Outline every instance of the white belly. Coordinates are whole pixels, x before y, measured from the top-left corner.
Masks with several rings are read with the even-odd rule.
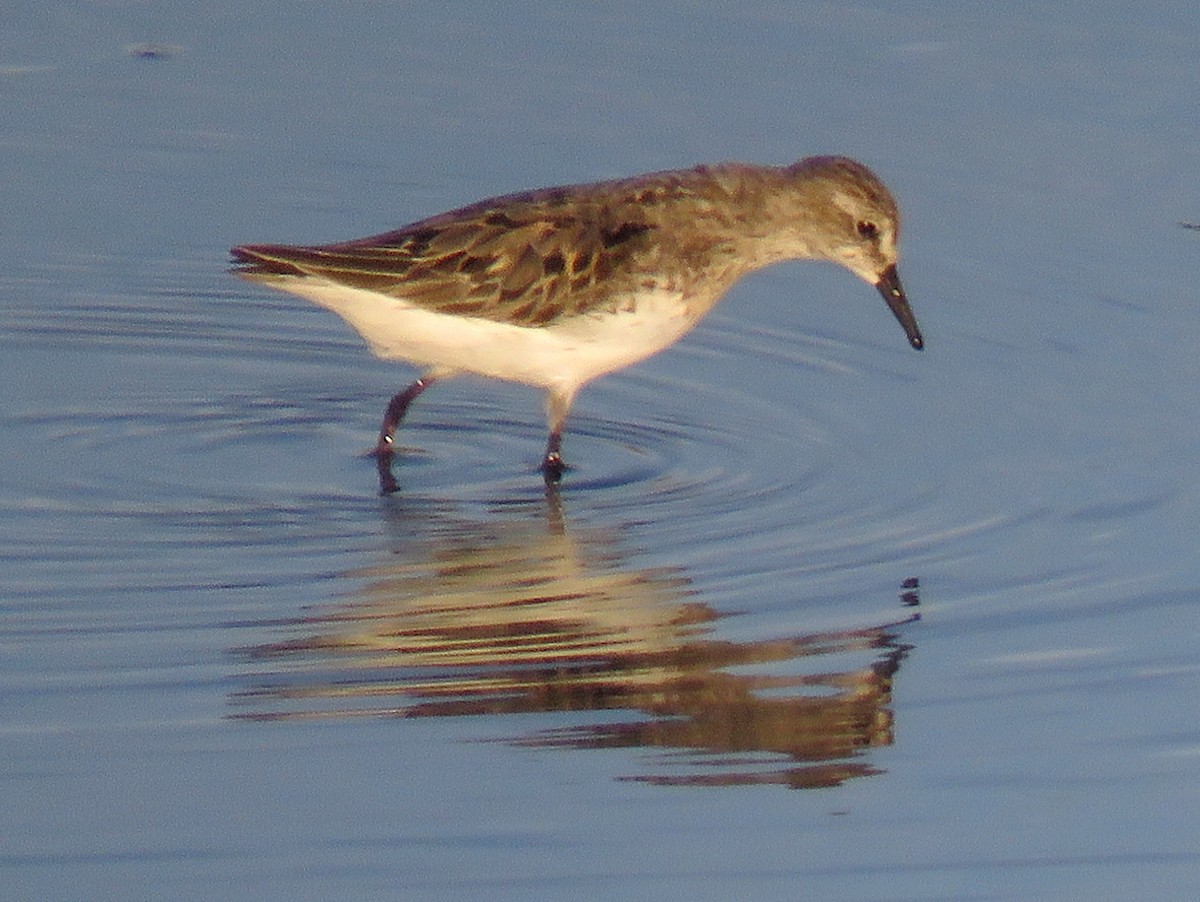
[[[695,322],[680,292],[652,291],[637,296],[634,312],[600,313],[569,317],[548,326],[528,327],[424,310],[405,301],[311,277],[278,280],[272,284],[337,313],[361,334],[377,356],[452,371],[459,371],[546,388],[576,388],[597,377],[644,359],[678,340]]]

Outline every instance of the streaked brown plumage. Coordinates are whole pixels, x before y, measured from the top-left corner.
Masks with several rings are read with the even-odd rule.
[[[558,478],[563,468],[559,451],[563,421],[577,390],[589,380],[662,350],[689,330],[741,275],[771,263],[795,258],[822,258],[838,262],[876,286],[918,350],[924,344],[896,274],[898,210],[889,192],[865,166],[843,157],[813,157],[787,167],[726,164],[650,174],[622,180],[538,190],[489,199],[373,237],[323,246],[247,245],[232,250],[241,276],[312,299],[347,319],[381,357],[406,360],[427,367],[424,377],[391,400],[376,449],[390,461],[393,433],[408,404],[434,380],[464,371],[541,386],[548,391],[550,438],[542,467],[549,478]]]

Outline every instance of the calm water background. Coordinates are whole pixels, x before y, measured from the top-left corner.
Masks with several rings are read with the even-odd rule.
[[[1200,554],[1199,234],[1177,224],[1200,218],[1200,9],[1189,3],[486,4],[50,2],[0,10],[0,829],[0,875],[8,898],[468,898],[1181,899],[1200,893]],[[379,498],[368,447],[387,397],[413,373],[373,360],[333,316],[228,276],[226,248],[243,241],[323,242],[372,233],[493,193],[731,158],[780,163],[817,151],[860,156],[890,183],[905,209],[902,272],[928,344],[915,355],[873,291],[832,266],[783,265],[744,281],[680,347],[584,391],[565,448],[574,469],[549,499],[535,470],[544,437],[539,397],[528,390],[464,380],[427,393],[404,428],[397,496]],[[920,579],[920,618],[899,599],[908,578]]]

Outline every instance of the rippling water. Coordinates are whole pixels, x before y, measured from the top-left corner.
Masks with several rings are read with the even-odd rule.
[[[587,748],[654,748],[672,771],[632,777],[668,785],[773,783],[821,787],[875,772],[858,758],[864,749],[891,743],[890,682],[908,648],[897,641],[897,629],[916,618],[873,627],[740,642],[717,640],[713,622],[724,615],[703,601],[680,570],[629,567],[612,529],[581,535],[568,530],[557,489],[549,488],[544,504],[516,502],[502,515],[473,520],[430,508],[427,498],[395,502],[385,513],[396,544],[388,561],[352,576],[362,587],[326,611],[309,612],[289,626],[289,638],[244,649],[246,687],[232,694],[233,717],[264,720],[375,716],[396,717],[571,712],[583,722],[517,738],[524,745]],[[599,722],[586,714],[604,710],[618,713]],[[910,583],[906,604],[917,604],[916,586]]]
[[[1198,218],[1193,11],[947,10],[943,5],[695,8],[690,24],[643,9],[471,8],[471,16],[407,5],[359,11],[50,3],[15,12],[0,37],[6,227],[0,230],[0,673],[3,884],[22,898],[647,898],[1190,898],[1200,882],[1193,777],[1200,739],[1190,717],[1198,683],[1196,416],[1200,323],[1189,295],[1200,240],[1176,222]],[[492,193],[731,157],[777,161],[820,150],[862,155],[896,189],[906,214],[902,271],[929,347],[915,355],[872,289],[829,267],[787,264],[749,278],[679,347],[583,391],[568,426],[564,483],[548,493],[537,470],[545,433],[538,392],[462,379],[423,394],[398,435],[397,493],[381,497],[370,447],[386,400],[414,374],[374,360],[333,316],[227,274],[226,247],[244,240],[321,241],[367,234]]]

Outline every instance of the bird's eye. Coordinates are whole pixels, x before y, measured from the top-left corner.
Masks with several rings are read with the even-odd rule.
[[[859,221],[856,227],[859,235],[863,238],[869,240],[873,240],[877,238],[879,233],[877,225],[869,221]]]

